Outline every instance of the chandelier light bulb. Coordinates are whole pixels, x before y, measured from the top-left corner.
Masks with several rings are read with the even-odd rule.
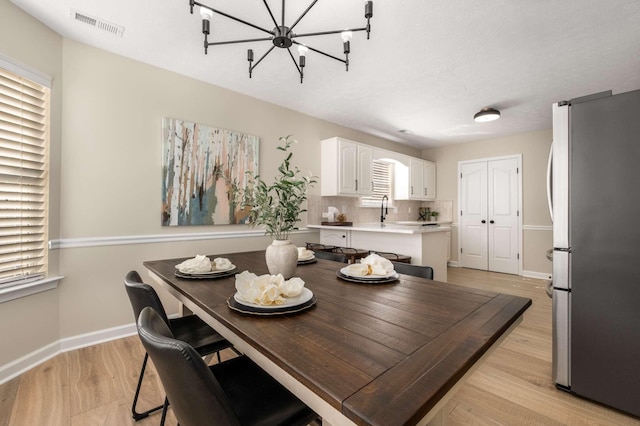
[[[200,12],[202,19],[207,20],[211,20],[213,16],[213,12],[209,9],[204,7],[200,7]]]
[[[307,52],[308,52],[308,48],[307,47],[303,45],[299,45],[298,47],[298,51],[300,56],[306,56]]]
[[[353,34],[352,31],[344,31],[341,33],[341,37],[344,43],[351,40]]]

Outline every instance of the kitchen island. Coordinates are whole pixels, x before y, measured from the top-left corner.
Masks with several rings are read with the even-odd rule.
[[[411,264],[433,267],[435,281],[447,282],[447,264],[449,249],[450,227],[439,225],[431,225],[427,222],[406,222],[402,224],[392,223],[365,223],[348,226],[308,225],[308,228],[320,230],[320,244],[331,245],[385,252],[391,252],[411,256]]]

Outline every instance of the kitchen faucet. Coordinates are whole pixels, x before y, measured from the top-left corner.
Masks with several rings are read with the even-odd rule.
[[[381,213],[380,220],[381,224],[383,224],[386,216],[388,213],[388,197],[389,196],[385,195],[382,197],[381,206]],[[385,200],[387,201],[386,206],[385,204]]]

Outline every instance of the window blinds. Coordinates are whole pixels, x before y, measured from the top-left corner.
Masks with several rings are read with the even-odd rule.
[[[0,286],[19,280],[38,278],[46,272],[47,253],[46,247],[47,233],[48,181],[48,127],[49,89],[39,84],[0,68]]]
[[[374,205],[379,206],[383,196],[387,195],[391,200],[392,196],[392,186],[393,164],[389,162],[373,160],[373,195],[362,197],[361,202],[362,205]]]

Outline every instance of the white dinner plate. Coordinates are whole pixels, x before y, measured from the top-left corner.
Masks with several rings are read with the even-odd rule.
[[[247,301],[241,298],[237,292],[235,293],[233,297],[236,302],[242,305],[254,308],[269,309],[278,309],[298,306],[303,304],[309,301],[313,296],[313,292],[304,286],[300,295],[294,297],[286,298],[284,303],[279,305],[262,305]]]
[[[346,276],[355,278],[363,280],[376,280],[385,279],[393,277],[396,273],[395,271],[391,271],[391,272],[385,275],[377,275],[373,274],[369,275],[359,275],[353,274],[349,272],[348,267],[344,267],[339,271]]]
[[[176,265],[176,269],[181,273],[186,275],[199,276],[204,276],[220,274],[228,272],[236,268],[235,264],[231,264],[229,268],[223,269],[219,269],[206,272],[194,272],[196,273],[185,272],[181,271]]]
[[[313,254],[306,256],[298,257],[298,261],[306,261],[310,260],[315,259],[315,254]]]

